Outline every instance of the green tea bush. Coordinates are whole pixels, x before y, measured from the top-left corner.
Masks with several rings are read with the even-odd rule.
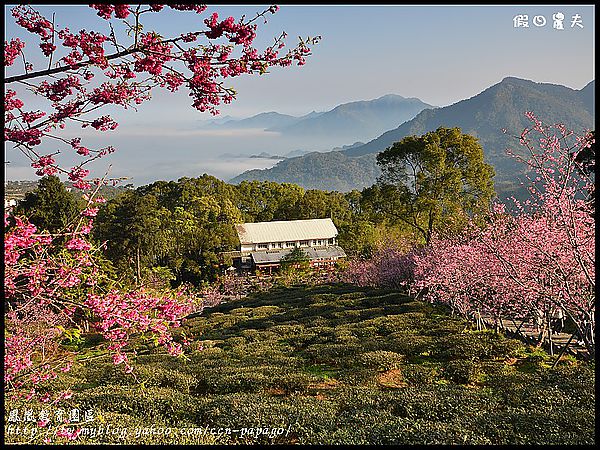
[[[208,359],[219,358],[223,356],[224,352],[223,348],[215,346],[207,346],[193,353],[189,358],[193,361],[200,361]]]
[[[399,369],[402,365],[404,361],[404,356],[395,352],[383,351],[376,351],[372,352],[367,352],[359,355],[356,362],[360,365],[378,371],[385,371],[395,369]]]
[[[392,333],[385,337],[383,341],[388,345],[390,350],[405,355],[410,359],[417,359],[421,356],[428,356],[435,353],[440,344],[435,338],[429,336],[413,335],[402,333]]]
[[[282,389],[287,394],[303,394],[309,392],[311,383],[318,383],[320,378],[311,374],[301,373],[288,373],[275,377],[273,385]]]
[[[338,375],[338,379],[339,379],[349,386],[356,386],[375,387],[378,385],[376,377],[376,373],[373,369],[369,368],[361,368],[356,366],[351,369],[347,369],[342,372]]]
[[[378,336],[378,330],[376,327],[372,326],[353,326],[352,329],[352,333],[357,337],[360,339],[368,338],[372,338]]]
[[[257,394],[251,394],[245,395],[238,394],[227,396],[216,396],[208,403],[203,404],[199,416],[218,427],[230,427],[234,429],[256,427],[284,428],[285,434],[273,440],[264,435],[242,438],[238,435],[231,439],[230,443],[248,444],[283,443],[318,443],[318,438],[337,428],[337,407],[331,402],[316,399],[316,398],[293,395],[288,399],[275,396],[268,396]]]
[[[470,384],[478,382],[483,374],[480,364],[475,361],[463,359],[449,361],[445,367],[444,373],[446,378],[458,384]]]
[[[275,333],[282,337],[292,337],[300,335],[304,332],[305,328],[304,325],[298,324],[279,324],[273,326],[269,328],[270,331]]]
[[[82,402],[81,406],[99,411],[106,411],[119,413],[146,419],[149,422],[156,422],[166,424],[173,424],[183,420],[189,420],[193,419],[194,403],[192,396],[169,389],[154,387],[142,388],[138,386],[132,387],[111,385],[93,390]]]
[[[567,409],[560,411],[541,411],[520,408],[507,413],[504,419],[512,428],[511,432],[507,439],[508,443],[523,445],[554,445],[567,442],[574,445],[589,444],[595,441],[595,432],[592,420],[592,412],[582,415],[581,409],[573,410]]]
[[[272,373],[276,368],[265,366],[259,366],[257,367],[226,367],[211,369],[200,370],[196,375],[197,380],[194,393],[202,395],[222,393],[253,392],[257,392],[265,390],[272,386],[275,382]]]
[[[356,355],[362,349],[360,343],[352,344],[331,344],[327,343],[325,344],[316,344],[312,345],[303,351],[310,361],[317,363],[326,363],[330,362],[334,363],[342,359]]]
[[[234,348],[245,344],[246,342],[246,338],[242,336],[232,336],[225,340],[224,345],[225,348],[233,349]]]
[[[554,357],[490,331],[476,332],[463,320],[449,315],[447,309],[419,302],[389,290],[362,289],[350,286],[319,286],[276,289],[217,306],[186,322],[182,330],[197,336],[185,359],[177,358],[155,350],[137,357],[134,372],[129,375],[106,359],[95,359],[75,365],[70,372],[51,383],[58,389],[73,388],[79,406],[93,408],[104,421],[133,428],[170,427],[174,430],[198,427],[239,428],[281,427],[286,431],[279,435],[194,434],[175,436],[143,434],[131,437],[107,436],[100,441],[82,437],[81,443],[136,444],[470,444],[482,445],[521,444],[595,444],[595,364],[566,358],[553,368]],[[7,410],[19,403],[8,401]]]
[[[281,307],[273,305],[267,305],[263,306],[260,306],[252,308],[243,308],[243,309],[248,317],[257,318],[271,317],[272,316],[284,312]]]
[[[246,319],[245,315],[236,316],[219,312],[215,312],[210,315],[210,322],[211,328],[220,330],[228,328],[234,326],[239,323],[245,321]]]
[[[408,364],[403,367],[403,374],[405,379],[410,385],[417,386],[429,385],[435,382],[439,374],[439,368],[431,365],[413,364]]]

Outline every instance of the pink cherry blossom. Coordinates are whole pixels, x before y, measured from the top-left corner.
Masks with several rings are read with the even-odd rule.
[[[64,401],[73,394],[50,392],[48,383],[71,368],[75,355],[60,344],[72,332],[94,327],[105,338],[100,347],[128,372],[134,371],[135,349],[131,343],[133,337],[143,335],[173,355],[181,355],[185,346],[173,337],[172,330],[180,326],[186,315],[205,306],[184,290],[176,293],[160,293],[124,288],[103,273],[99,259],[102,249],[89,239],[94,217],[105,200],[97,195],[97,188],[116,180],[89,179],[88,163],[115,152],[113,147],[93,148],[77,137],[67,138],[60,134],[69,124],[104,132],[115,130],[119,124],[100,109],[112,108],[134,109],[152,97],[152,93],[161,89],[171,92],[187,88],[191,106],[218,115],[218,106],[235,100],[235,90],[225,85],[226,79],[245,74],[264,74],[269,67],[303,64],[310,45],[317,44],[318,38],[303,41],[283,55],[278,52],[284,48],[285,32],[276,38],[274,43],[261,50],[251,47],[259,31],[256,19],[278,12],[275,4],[251,19],[228,17],[219,22],[217,14],[209,15],[207,21],[195,20],[199,27],[179,30],[175,36],[163,36],[142,26],[146,14],[159,14],[167,6],[181,14],[204,14],[207,5],[183,4],[130,6],[126,4],[95,4],[89,5],[102,20],[127,31],[124,20],[141,25],[120,42],[104,32],[81,29],[57,28],[62,18],[47,19],[30,4],[12,6],[11,13],[16,23],[29,39],[9,38],[5,41],[5,66],[18,66],[17,62],[23,58],[22,72],[5,78],[5,118],[5,141],[29,159],[38,176],[62,174],[84,193],[87,204],[79,217],[57,236],[41,232],[25,218],[5,215],[5,253],[4,294],[7,307],[5,337],[5,393],[28,400]],[[25,109],[25,88],[48,105],[43,111]],[[60,161],[64,149],[77,154],[79,164],[69,168]],[[217,303],[223,296],[220,288],[204,292],[206,303]],[[57,436],[75,440],[80,431],[64,429]],[[44,63],[33,68],[25,50],[39,53],[32,60]]]

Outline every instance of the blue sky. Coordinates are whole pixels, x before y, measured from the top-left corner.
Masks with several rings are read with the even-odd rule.
[[[276,68],[266,75],[237,77],[228,83],[238,91],[238,100],[222,108],[221,114],[243,117],[267,111],[301,115],[314,110],[323,111],[349,101],[373,99],[389,93],[418,98],[430,104],[444,106],[471,97],[508,76],[560,84],[579,90],[595,77],[594,7],[590,5],[470,6],[333,5],[329,6],[280,5],[281,9],[265,25],[260,22],[256,46],[260,48],[272,42],[273,37],[285,30],[288,34],[288,43],[293,46],[297,36],[323,36],[304,67]],[[139,112],[128,111],[115,113],[120,125],[116,132],[88,139],[108,142],[118,148],[119,156],[112,155],[119,172],[134,172],[137,183],[155,179],[175,179],[184,172],[168,169],[172,166],[191,168],[189,176],[205,167],[207,172],[225,178],[249,167],[228,167],[222,160],[217,168],[218,153],[251,153],[260,147],[275,151],[278,144],[271,145],[268,136],[248,148],[239,136],[216,137],[199,134],[178,139],[178,132],[195,129],[199,120],[212,118],[192,109],[186,92],[175,95],[156,93],[152,101],[142,105]],[[157,29],[164,37],[203,27],[202,20],[213,11],[219,12],[219,17],[253,15],[264,6],[244,6],[210,7],[202,16],[167,10],[163,13],[150,15],[144,29]],[[106,24],[87,6],[45,6],[39,9],[44,12],[56,12],[57,24],[72,29],[95,29]],[[9,180],[25,177],[27,164],[6,150],[14,170],[7,169]],[[21,35],[7,9],[4,39]],[[530,28],[513,28],[513,17],[518,14],[528,14]],[[552,29],[552,14],[560,11],[565,15],[564,30]],[[147,168],[132,167],[129,161],[142,152],[147,156]],[[543,28],[532,25],[533,16],[544,16],[548,22]],[[583,28],[569,26],[575,13],[581,16]],[[165,145],[173,151],[165,153]]]

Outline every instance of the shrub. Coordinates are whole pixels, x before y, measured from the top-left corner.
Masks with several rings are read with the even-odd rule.
[[[449,361],[445,368],[445,376],[452,381],[459,384],[473,384],[480,380],[482,373],[479,363],[471,360],[458,359],[460,360],[455,360]]]
[[[409,364],[405,366],[404,365],[403,370],[404,378],[410,385],[419,386],[431,384],[435,381],[439,373],[439,369],[434,366],[427,365],[413,364]]]
[[[357,361],[362,366],[373,369],[377,371],[386,371],[394,369],[398,369],[401,367],[404,360],[404,356],[395,352],[385,351],[374,351],[360,354]]]

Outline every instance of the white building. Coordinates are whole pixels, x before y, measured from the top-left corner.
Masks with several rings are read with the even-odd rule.
[[[10,210],[16,206],[17,205],[17,201],[14,199],[6,199],[5,197],[4,202],[4,209],[6,210]]]
[[[325,219],[317,219],[247,223],[235,225],[240,242],[240,268],[246,268],[271,269],[279,266],[281,258],[297,247],[302,248],[309,257],[311,266],[316,267],[332,266],[337,259],[345,257],[345,252],[337,244],[337,229],[330,218]]]

